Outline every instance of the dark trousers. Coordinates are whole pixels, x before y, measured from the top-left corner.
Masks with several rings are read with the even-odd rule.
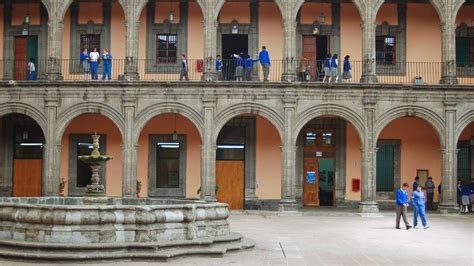
[[[433,210],[434,209],[434,205],[433,201],[434,197],[434,193],[427,193],[427,204],[426,208],[429,210]]]
[[[403,221],[404,221],[406,227],[410,226],[407,218],[407,207],[405,206],[396,205],[396,228],[399,228],[400,226],[400,218],[403,217]]]

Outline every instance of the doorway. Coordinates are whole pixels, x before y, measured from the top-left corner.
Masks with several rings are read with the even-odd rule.
[[[14,80],[27,80],[27,65],[30,58],[33,58],[35,63],[36,69],[38,65],[37,61],[38,55],[38,37],[33,35],[31,36],[15,36],[14,61]]]
[[[222,74],[222,80],[235,80],[235,75],[236,61],[232,54],[238,54],[242,53],[246,55],[248,54],[248,34],[222,34],[222,57],[223,61]]]
[[[309,62],[309,73],[311,81],[319,81],[323,75],[322,68],[325,59],[329,51],[329,40],[328,36],[324,35],[303,35],[303,45],[302,50],[303,52],[302,56],[306,58]]]

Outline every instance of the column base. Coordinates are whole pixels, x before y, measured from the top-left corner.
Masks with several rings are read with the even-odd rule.
[[[297,81],[297,77],[295,73],[283,73],[282,76],[282,81],[287,82],[291,82],[289,83],[296,81]]]
[[[129,73],[124,73],[124,74],[119,76],[119,80],[129,81],[133,81],[138,80],[140,79],[139,74],[138,72],[127,72]]]
[[[455,203],[441,203],[439,206],[439,212],[442,214],[459,214],[460,210],[458,205]]]
[[[440,82],[440,84],[454,85],[458,84],[458,80],[457,77],[453,76],[442,76]]]
[[[379,211],[379,207],[377,202],[375,201],[361,201],[359,204],[359,212],[362,213],[378,213]]]
[[[376,75],[362,75],[360,81],[362,83],[378,83],[378,79]]]
[[[61,73],[47,73],[46,75],[46,79],[52,81],[60,81],[64,80],[64,78]]]
[[[281,200],[279,203],[279,212],[298,212],[298,205],[296,201],[294,200]]]

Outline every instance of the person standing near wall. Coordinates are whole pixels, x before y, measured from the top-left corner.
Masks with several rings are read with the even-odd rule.
[[[264,82],[267,82],[269,77],[270,69],[271,62],[269,54],[266,48],[266,46],[262,46],[262,50],[259,54],[259,60],[262,67],[263,74],[264,78]]]
[[[442,184],[440,181],[440,184],[438,186],[438,206],[441,204],[442,200]]]
[[[222,56],[218,55],[216,57],[216,63],[215,67],[216,75],[216,80],[220,81],[221,79],[222,81],[222,66],[223,66],[221,57]]]
[[[418,186],[419,186],[419,177],[417,176],[416,175],[415,180],[413,184],[413,191],[416,191]]]
[[[189,72],[188,61],[185,54],[182,54],[181,57],[181,67],[180,76],[180,80],[181,82],[184,77],[187,80],[185,81],[189,81],[188,70]]]
[[[466,182],[461,188],[461,204],[462,202],[461,213],[464,214],[465,214],[469,212],[469,207],[467,207],[471,204],[470,201],[470,189],[468,184]]]
[[[27,69],[28,75],[27,79],[30,80],[36,80],[36,69],[35,62],[33,57],[31,57],[28,64],[27,65]]]
[[[101,59],[103,62],[103,71],[102,80],[105,80],[107,75],[107,79],[110,80],[111,80],[111,70],[112,56],[107,48],[106,47],[103,51],[103,54],[101,55]]]
[[[427,195],[427,206],[426,206],[428,210],[433,210],[434,208],[433,200],[434,198],[434,192],[435,186],[432,180],[432,177],[428,177],[427,181],[425,183],[425,187]]]
[[[406,213],[407,213],[407,207],[409,206],[408,199],[408,192],[409,184],[405,182],[401,185],[403,186],[397,190],[396,195],[396,229],[400,229],[400,218],[403,217],[403,220],[405,224],[407,230],[409,230],[411,227],[408,221]]]
[[[89,55],[90,61],[91,79],[94,80],[98,80],[98,65],[100,57],[99,52],[98,54],[97,48],[94,48],[92,52]]]
[[[413,206],[414,212],[414,222],[413,224],[414,228],[417,228],[418,216],[420,216],[424,229],[428,229],[429,227],[426,220],[425,203],[424,193],[421,191],[421,187],[417,187],[417,190],[414,191],[412,195],[411,201]]]
[[[469,208],[470,206],[470,211],[473,212],[474,210],[472,205],[474,204],[474,179],[471,180],[470,189],[470,203]]]
[[[346,55],[344,59],[343,67],[342,80],[346,82],[351,82],[352,80],[351,68],[350,57],[349,55]]]
[[[330,71],[332,55],[329,53],[326,58],[324,62],[323,67],[324,74],[323,83],[325,82],[329,82],[330,80]]]
[[[330,72],[330,82],[337,82],[338,80],[339,71],[338,68],[338,55],[336,54],[335,53],[331,59]]]
[[[252,59],[249,55],[246,55],[245,64],[245,79],[246,81],[250,81],[252,80],[252,76],[254,63],[255,62],[259,61],[257,60]]]
[[[90,58],[89,53],[87,48],[84,48],[82,52],[80,54],[80,63],[82,67],[84,74],[84,81],[85,79],[86,81],[90,71]]]

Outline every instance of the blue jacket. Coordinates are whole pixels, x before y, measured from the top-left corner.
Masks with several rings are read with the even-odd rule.
[[[344,62],[343,69],[344,72],[349,72],[351,69],[351,65],[349,60],[345,60]]]
[[[236,60],[236,66],[243,66],[241,67],[245,66],[245,59],[239,58],[237,59]]]
[[[101,58],[102,61],[103,59],[104,65],[109,65],[111,64],[112,56],[109,52],[108,54],[102,54],[100,58]]]
[[[461,194],[464,196],[469,196],[470,194],[470,188],[467,186],[463,186],[461,189]]]
[[[418,186],[418,183],[415,181],[413,184],[413,191],[416,191]]]
[[[333,57],[332,59],[331,57],[331,66],[329,67],[333,68],[337,68],[338,66],[337,62],[336,61],[337,59]]]
[[[326,60],[324,62],[324,66],[322,67],[326,68],[330,68],[331,64],[331,57],[326,57]]]
[[[89,53],[88,51],[85,55],[82,51],[80,54],[80,62],[82,65],[84,61],[88,62],[90,58],[89,57]]]
[[[262,50],[259,54],[260,65],[261,64],[270,64],[270,58],[269,54],[267,50]]]
[[[254,60],[250,58],[247,58],[245,61],[245,67],[248,68],[253,68],[254,62],[256,62],[259,60]]]
[[[414,206],[417,207],[424,207],[425,205],[425,200],[424,193],[420,191],[420,192],[416,190],[416,191],[413,192],[412,195],[411,201]]]
[[[222,69],[222,60],[216,60],[216,71],[221,71]]]
[[[396,205],[402,206],[408,203],[408,193],[407,191],[403,191],[400,187],[396,192]]]

